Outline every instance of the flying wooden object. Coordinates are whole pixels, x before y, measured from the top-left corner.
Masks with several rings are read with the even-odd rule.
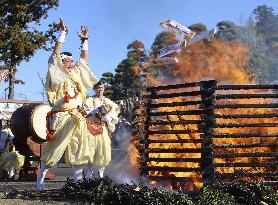
[[[191,37],[195,36],[196,33],[185,26],[171,19],[167,19],[169,20],[163,21],[160,23],[160,26],[166,30],[171,31],[179,35],[184,36],[191,36]]]
[[[162,21],[159,25],[166,30],[171,31],[183,37],[184,39],[182,42],[175,44],[169,46],[161,49],[158,51],[159,55],[158,57],[160,58],[164,58],[169,55],[176,52],[179,53],[183,47],[185,47],[202,40],[216,34],[217,30],[217,28],[204,32],[196,36],[195,35],[197,34],[185,26],[173,20],[169,19],[170,20]]]

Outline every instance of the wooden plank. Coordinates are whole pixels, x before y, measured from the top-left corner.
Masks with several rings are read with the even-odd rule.
[[[146,135],[150,136],[148,135],[161,134],[187,134],[198,133],[202,131],[196,130],[149,130],[146,133]]]
[[[276,113],[270,113],[266,114],[215,114],[214,116],[215,118],[230,119],[247,118],[275,118],[273,117],[277,118],[278,116],[278,114]]]
[[[217,124],[213,125],[213,128],[234,128],[251,127],[278,127],[278,123],[244,123],[240,124],[236,123],[230,123],[224,124],[224,123],[222,124]]]
[[[251,89],[278,89],[278,85],[277,84],[269,85],[253,84],[248,84],[244,85],[217,85],[216,90],[239,90],[244,89],[242,90]]]
[[[210,156],[213,158],[228,158],[245,157],[278,157],[278,152],[252,152],[248,153],[214,153]]]
[[[184,106],[193,105],[199,105],[203,102],[200,100],[196,100],[194,101],[189,101],[179,102],[163,103],[150,104],[149,107],[152,108],[168,107]]]
[[[148,139],[146,140],[141,140],[140,143],[144,144],[159,143],[168,143],[166,144],[173,143],[194,143],[194,144],[198,143],[202,143],[204,141],[201,139],[185,139],[169,140],[152,140]]]
[[[166,125],[181,124],[201,124],[205,122],[202,120],[186,120],[172,121],[158,120],[156,121],[148,121],[147,124],[152,125]],[[278,123],[277,124],[278,126]]]
[[[153,91],[166,90],[172,89],[187,88],[200,86],[201,83],[199,82],[193,82],[191,83],[177,84],[164,86],[148,87],[145,89],[149,92]]]
[[[147,171],[159,171],[176,172],[201,172],[202,170],[202,169],[198,167],[199,168],[185,167],[171,167],[163,166],[165,167],[155,166],[148,166],[144,167],[141,167],[142,170]]]
[[[193,91],[189,92],[182,92],[176,93],[178,92],[163,94],[159,94],[151,95],[153,94],[147,95],[142,96],[145,98],[152,99],[170,98],[185,96],[201,96],[202,92],[200,91]]]
[[[197,178],[193,179],[192,177],[182,177],[166,176],[147,176],[148,179],[153,180],[163,181],[166,180],[164,181],[180,182],[191,182],[193,183],[197,181],[195,180],[200,180],[201,183],[202,179],[201,178],[199,179],[195,179]]]
[[[216,96],[215,94],[215,98],[218,100],[219,99],[243,99],[260,98],[278,98],[278,94],[218,94]]]
[[[278,104],[276,103],[272,103],[268,104],[217,104],[215,105],[215,109],[233,108],[278,108]]]
[[[213,148],[248,148],[263,147],[278,147],[278,144],[277,143],[273,144],[267,143],[254,143],[252,144],[215,144],[214,143]]]
[[[201,160],[201,158],[153,158],[149,157],[149,158],[142,159],[143,161],[148,162],[152,161],[157,162],[192,162],[199,163]]]
[[[278,172],[238,172],[238,171],[234,173],[221,173],[215,172],[214,174],[215,178],[228,178],[245,177],[278,177]]]
[[[147,153],[201,153],[201,149],[199,148],[186,148],[182,149],[170,148],[166,149],[168,148],[154,148],[152,149],[148,148],[150,149],[145,149],[144,152]],[[278,153],[277,154],[278,156]]]
[[[266,133],[268,134],[264,133],[216,133],[214,134],[206,135],[206,136],[202,134],[201,133],[201,137],[206,138],[206,137],[213,138],[247,138],[254,137],[259,138],[263,137],[261,138],[266,138],[270,137],[270,138],[274,137],[278,137],[278,133]]]
[[[212,165],[216,168],[217,167],[277,167],[278,165],[278,161],[272,161],[270,162],[251,162],[247,163],[241,162],[235,162],[219,163],[215,163]]]

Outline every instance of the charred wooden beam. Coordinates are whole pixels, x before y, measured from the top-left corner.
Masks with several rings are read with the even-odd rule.
[[[252,179],[254,180],[250,181],[243,181],[239,182],[238,179],[233,179],[233,182],[228,182],[221,180],[222,181],[217,181],[218,184],[234,185],[239,185],[243,186],[250,185],[250,183],[258,183],[269,186],[278,186],[278,181],[269,181],[271,180],[265,181],[261,181],[260,179],[260,181]]]
[[[146,143],[150,143],[148,144],[155,143],[164,143],[168,144],[173,143],[192,143],[196,144],[198,143],[202,143],[202,139],[186,139],[170,140],[152,140],[148,139],[150,140],[142,140],[139,142],[143,144]]]
[[[213,126],[211,125],[215,124],[214,111],[213,106],[214,108],[215,102],[215,90],[217,82],[213,80],[209,81],[201,81],[200,89],[201,93],[202,104],[201,104],[200,108],[202,108],[204,112],[205,113],[201,114],[201,118],[204,122],[201,126],[203,127],[198,126],[198,129],[202,129],[204,134],[202,135],[203,139],[203,141],[201,151],[201,167],[203,172],[202,177],[203,178],[205,183],[210,183],[214,181],[214,170],[212,165],[213,163],[213,159],[208,157],[208,156],[212,155],[212,149],[213,141],[211,137],[210,137],[213,132]]]
[[[168,112],[170,111],[160,112],[150,112],[149,115],[152,116],[158,116],[173,115],[197,115],[206,114],[212,111],[210,110],[188,110],[186,111],[172,111]]]
[[[277,118],[278,116],[278,114],[276,113],[272,113],[270,114],[214,114],[215,118],[230,119],[247,118],[275,118],[273,117]]]
[[[246,127],[277,127],[278,125],[278,123],[248,123],[240,124],[230,123],[228,124],[216,124],[212,127],[217,128],[231,128]]]
[[[199,148],[181,148],[183,149],[171,148],[166,149],[164,148],[151,148],[143,150],[144,153],[200,153],[201,151],[201,149]],[[278,153],[277,154],[278,156]]]
[[[214,165],[212,165],[216,168],[217,167],[277,167],[278,165],[278,161],[273,161],[271,162],[248,162],[250,163],[238,162],[239,163],[235,162],[221,163],[214,163]]]
[[[133,123],[130,124],[134,125],[138,125],[139,124],[144,125],[145,121],[145,119],[141,118],[142,119],[137,119],[131,122]]]
[[[134,116],[138,116],[139,118],[143,115],[148,113],[147,112],[143,110],[141,110],[137,112],[137,111],[134,112]]]
[[[186,120],[172,121],[168,121],[159,120],[155,121],[149,121],[148,123],[151,125],[165,125],[180,124],[202,124],[203,122],[203,120]]]
[[[145,170],[146,171],[159,171],[176,172],[201,172],[202,170],[202,169],[198,167],[196,168],[189,167],[191,168],[183,167],[171,167],[163,166],[165,167],[155,166],[150,166],[146,167],[142,167],[141,169]]]
[[[215,177],[218,178],[229,178],[246,177],[278,177],[278,172],[241,172],[237,171],[233,173],[221,173],[215,172]]]
[[[185,106],[192,105],[199,105],[203,102],[200,100],[196,100],[194,101],[177,102],[167,103],[162,103],[150,104],[150,108],[154,108],[167,107]]]
[[[145,118],[146,116],[145,121],[146,123],[144,125],[144,139],[147,140],[148,140],[149,135],[146,135],[146,133],[149,129],[149,126],[148,121],[150,121],[150,114],[149,116],[150,110],[150,105],[152,101],[149,97],[146,103],[146,111]],[[148,149],[148,145],[144,144],[143,143],[144,149],[142,150],[143,149],[139,149],[139,153],[140,151],[144,157],[147,158],[149,157],[147,152],[146,154],[144,151],[147,147]],[[142,170],[140,172],[141,177],[142,176],[147,176],[147,173]],[[151,96],[154,96],[158,93],[154,90],[151,91]],[[142,166],[146,166],[147,165],[146,162],[143,162]]]
[[[199,133],[202,131],[196,130],[150,130],[146,132],[146,135],[150,136],[148,135],[161,134],[190,134],[195,133]]]
[[[152,87],[148,87],[147,86],[146,91],[150,92],[156,90],[154,91],[165,90],[174,89],[185,88],[196,87],[200,85],[200,82],[193,82],[191,83],[177,84],[173,85],[161,86]]]
[[[257,85],[252,84],[248,85],[217,85],[216,90],[237,90],[244,89],[242,90],[251,89],[278,89],[278,85],[277,84],[271,85]]]
[[[167,176],[149,176],[146,178],[153,180],[157,180],[161,181],[165,180],[169,181],[182,182],[196,182],[196,179],[192,180],[194,179],[191,177],[183,177]],[[202,181],[201,177],[200,180],[199,178],[200,182]]]
[[[226,94],[220,95],[222,94],[218,94],[215,96],[217,100],[220,99],[243,99],[260,98],[278,98],[278,94]]]
[[[182,158],[178,157],[180,158],[143,158],[140,160],[148,162],[152,161],[157,162],[192,162],[199,163],[201,162],[201,158]]]
[[[189,97],[187,96],[199,96],[203,93],[200,91],[192,91],[190,92],[183,92],[175,93],[177,92],[173,93],[162,94],[152,95],[147,95],[143,96],[146,98],[153,99],[170,98],[177,97],[185,96]]]
[[[228,133],[220,133],[218,134],[214,133],[210,135],[210,137],[215,138],[247,138],[254,137],[259,138],[264,137],[262,138],[271,137],[278,137],[278,133],[271,133],[267,134],[261,133],[230,133],[232,134]],[[204,134],[202,134],[200,135],[203,137],[206,137],[202,135]]]
[[[267,143],[254,143],[252,144],[215,144],[214,143],[213,148],[248,148],[263,147],[278,147],[278,144],[277,143],[273,144]]]
[[[278,157],[278,152],[257,152],[253,153],[249,152],[251,153],[215,153],[210,156],[212,158],[229,158],[246,157]]]
[[[133,130],[132,133],[132,140],[139,140],[144,139],[145,133],[145,131],[143,130]]]
[[[276,103],[272,103],[268,104],[219,104],[215,105],[215,109],[219,109],[232,108],[236,108],[234,109],[239,108],[278,108],[278,104]]]

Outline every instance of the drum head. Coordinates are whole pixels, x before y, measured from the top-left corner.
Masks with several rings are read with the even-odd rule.
[[[42,143],[47,141],[46,139],[47,135],[46,130],[46,117],[48,112],[51,111],[51,107],[48,105],[43,104],[36,106],[33,110],[31,114],[30,121],[30,127],[33,134],[31,135],[32,140],[38,143]]]

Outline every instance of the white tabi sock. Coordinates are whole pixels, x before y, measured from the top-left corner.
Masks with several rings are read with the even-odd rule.
[[[74,165],[73,167],[72,165],[74,179],[77,180],[82,180],[83,168],[83,166],[81,165]]]
[[[87,165],[87,172],[85,178],[88,179],[92,179],[93,175],[93,165]]]
[[[14,167],[12,167],[8,172],[10,180],[14,175],[15,173],[14,172]]]
[[[101,167],[98,172],[100,178],[103,178],[104,177],[104,173],[105,167]]]
[[[44,179],[47,172],[49,168],[42,162],[44,161],[41,161],[41,166],[39,175],[37,177],[36,189],[39,190],[43,190],[45,188],[44,183]]]

